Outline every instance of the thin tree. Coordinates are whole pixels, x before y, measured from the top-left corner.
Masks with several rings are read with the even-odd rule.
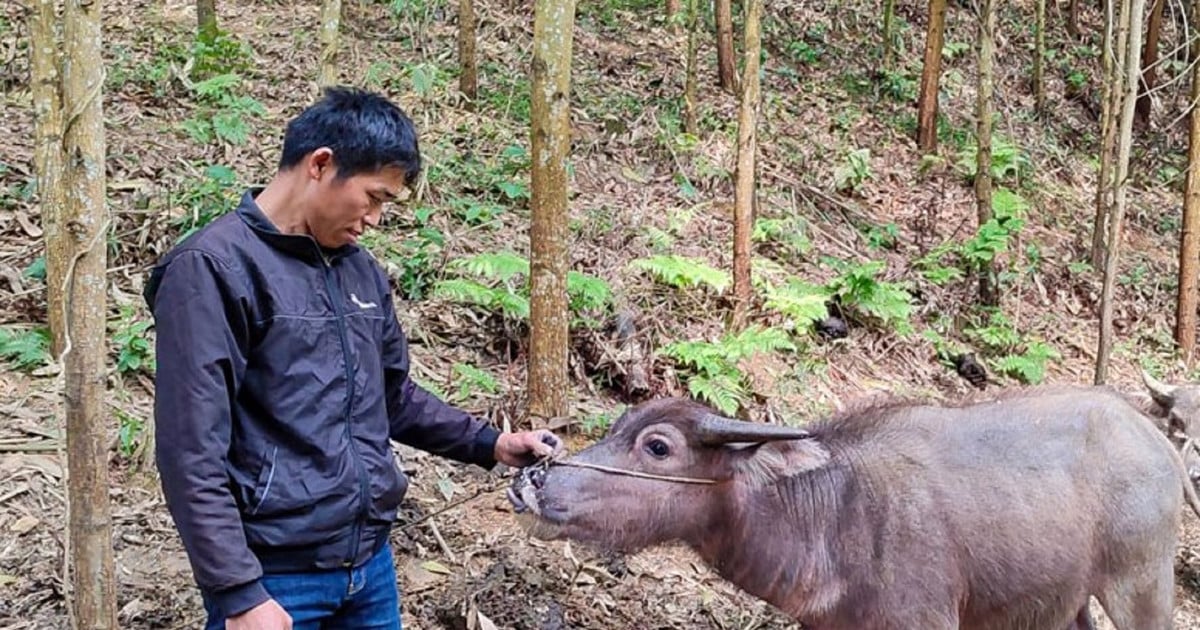
[[[1140,90],[1135,109],[1138,121],[1144,125],[1148,125],[1150,120],[1152,106],[1151,95],[1157,80],[1158,53],[1165,5],[1165,0],[1154,0],[1151,11],[1141,58],[1142,78]]]
[[[918,148],[927,153],[935,150],[937,142],[937,132],[936,121],[938,109],[938,97],[945,22],[946,0],[929,0],[929,17],[924,56],[924,64],[918,101]]]
[[[667,22],[672,33],[678,32],[678,16],[681,10],[680,0],[666,0],[666,12]]]
[[[338,80],[337,60],[339,41],[339,27],[341,11],[341,0],[324,0],[322,6],[320,34],[320,40],[322,48],[319,73],[319,85],[323,87],[336,84]]]
[[[1105,260],[1107,227],[1112,205],[1112,176],[1117,134],[1116,112],[1119,108],[1120,92],[1117,88],[1118,62],[1118,46],[1114,41],[1116,22],[1113,0],[1104,0],[1105,12],[1105,28],[1102,41],[1102,83],[1101,148],[1099,158],[1099,174],[1095,198],[1095,208],[1090,262],[1093,268],[1100,269]]]
[[[738,127],[738,154],[735,177],[733,276],[735,308],[734,313],[734,327],[741,328],[751,300],[751,261],[750,248],[755,202],[755,164],[757,119],[760,97],[760,82],[759,75],[761,48],[760,28],[761,0],[744,0],[744,66],[741,84],[742,89]]]
[[[717,47],[719,82],[721,88],[732,94],[736,94],[738,89],[734,55],[732,5],[731,0],[715,0],[715,22],[717,33]]]
[[[64,11],[64,57],[62,70],[63,154],[65,199],[63,225],[72,227],[57,231],[55,238],[67,241],[70,258],[66,272],[66,324],[61,359],[65,378],[66,440],[68,467],[68,536],[74,624],[77,629],[97,630],[116,628],[116,606],[108,475],[108,446],[104,400],[106,379],[106,246],[109,221],[106,208],[105,141],[102,96],[104,79],[100,0],[67,0]]]
[[[1108,222],[1108,234],[1101,302],[1101,327],[1095,375],[1095,384],[1102,384],[1106,381],[1108,362],[1113,340],[1113,297],[1118,269],[1120,236],[1127,200],[1129,165],[1132,140],[1132,131],[1140,72],[1140,54],[1145,0],[1129,0],[1122,5],[1121,33],[1118,38],[1123,68],[1120,85],[1116,88],[1121,94],[1120,111],[1120,122],[1114,178],[1112,183],[1115,191],[1111,217]]]
[[[1070,0],[1066,27],[1068,32],[1071,37],[1076,38],[1080,37],[1079,21],[1080,9],[1080,0]]]
[[[56,33],[58,22],[55,0],[36,0],[29,16],[31,93],[35,128],[35,168],[41,219],[47,250],[46,255],[48,322],[51,333],[51,353],[57,357],[63,350],[63,334],[65,329],[64,278],[68,256],[67,241],[60,236],[64,188],[61,181],[62,171],[62,124],[60,63],[58,57],[60,46]]]
[[[978,5],[979,9],[977,32],[978,44],[978,80],[976,110],[977,127],[976,132],[977,151],[976,170],[974,185],[977,207],[977,219],[980,226],[987,224],[992,218],[992,179],[991,175],[992,157],[991,147],[993,111],[994,69],[994,35],[996,19],[992,0],[981,0]],[[979,299],[981,304],[988,306],[999,306],[999,295],[993,260],[982,265],[979,271]]]
[[[1033,72],[1033,83],[1035,99],[1035,110],[1040,116],[1046,112],[1046,95],[1045,90],[1044,67],[1046,48],[1046,0],[1036,0],[1035,33],[1035,52]]]
[[[215,39],[218,31],[217,17],[215,0],[196,0],[197,24],[197,32],[199,41],[211,42]]]
[[[476,20],[473,0],[459,0],[459,33],[458,44],[459,62],[461,67],[459,85],[460,92],[466,99],[468,109],[473,109],[478,96],[478,88],[476,50]]]
[[[686,16],[687,42],[684,102],[685,131],[693,136],[698,133],[697,115],[698,99],[698,62],[697,58],[699,11],[698,0],[686,0]]]
[[[1200,64],[1192,64],[1191,102],[1193,106],[1190,115],[1188,154],[1188,168],[1185,183],[1184,208],[1180,238],[1177,304],[1175,338],[1185,363],[1190,370],[1194,362],[1196,337],[1198,298],[1198,275],[1200,271],[1200,178],[1200,116],[1193,105],[1200,99]],[[1193,10],[1194,17],[1200,17],[1200,0],[1196,0]]]
[[[532,151],[530,292],[531,296],[531,343],[528,375],[530,415],[546,418],[567,415],[569,317],[566,284],[568,269],[568,205],[566,167],[570,146],[570,78],[575,8],[575,0],[536,0],[531,87]]]
[[[894,32],[895,0],[884,0],[883,15],[883,64],[885,68],[890,70],[893,66],[895,50],[894,41]]]

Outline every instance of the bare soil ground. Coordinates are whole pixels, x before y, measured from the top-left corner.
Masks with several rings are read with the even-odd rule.
[[[973,125],[973,27],[965,10],[950,10],[943,91],[945,124],[937,160],[923,160],[911,141],[926,2],[898,1],[900,64],[881,71],[875,4],[860,0],[826,3],[768,2],[760,158],[760,212],[764,217],[798,219],[789,233],[755,246],[791,274],[820,283],[834,273],[820,258],[886,262],[881,279],[910,282],[916,296],[912,322],[932,326],[942,314],[957,323],[945,335],[957,339],[974,293],[969,281],[937,285],[923,279],[913,262],[942,241],[965,238],[976,226],[972,189],[955,168]],[[717,338],[728,302],[712,292],[670,290],[626,266],[632,259],[667,250],[728,268],[737,100],[715,88],[712,37],[701,37],[700,133],[690,138],[679,133],[685,37],[666,28],[657,2],[587,0],[580,3],[573,83],[572,266],[606,281],[638,328],[650,390],[631,395],[610,326],[577,331],[571,359],[577,424],[561,430],[582,446],[619,404],[687,390],[676,367],[653,350],[672,340]],[[399,310],[411,337],[418,376],[499,424],[522,425],[524,354],[521,327],[429,293],[428,280],[445,275],[448,262],[472,253],[527,249],[528,209],[510,147],[528,147],[526,68],[532,25],[529,3],[479,0],[480,107],[470,112],[456,93],[454,2],[397,0],[389,3],[346,2],[341,69],[343,80],[385,91],[403,104],[420,126],[429,172],[422,194],[444,243],[421,250],[410,246],[418,227],[403,208],[371,244],[398,280],[421,286]],[[186,69],[195,5],[181,0],[105,2],[110,203],[116,226],[110,249],[110,294],[115,335],[148,318],[139,296],[146,269],[175,241],[188,215],[226,209],[228,195],[270,176],[283,123],[315,95],[317,3],[218,2],[220,25],[254,50],[220,107],[245,124],[245,142],[197,139],[197,125],[214,119]],[[502,497],[506,479],[400,448],[399,457],[414,482],[394,536],[408,628],[478,628],[482,616],[501,628],[795,628],[772,609],[717,578],[685,549],[657,549],[624,559],[527,539]],[[1095,355],[1100,274],[1085,268],[1096,170],[1098,14],[1084,7],[1084,41],[1068,40],[1052,10],[1051,46],[1057,53],[1047,75],[1051,111],[1039,118],[1031,114],[1029,6],[1002,7],[997,97],[1002,135],[1022,147],[1028,161],[1014,184],[1032,205],[1024,230],[1003,258],[1014,273],[1002,304],[1013,329],[1060,352],[1045,373],[1049,382],[1089,382]],[[54,375],[15,369],[0,373],[0,630],[66,628],[61,386]],[[1116,309],[1117,344],[1109,383],[1138,392],[1138,365],[1167,378],[1195,378],[1173,360],[1170,345],[1183,165],[1186,82],[1158,93],[1154,126],[1139,131]],[[122,628],[198,628],[203,614],[188,565],[160,496],[144,427],[151,422],[152,374],[145,369],[110,372],[113,519]],[[877,390],[955,398],[970,387],[934,357],[932,341],[863,323],[837,343],[809,342],[793,355],[743,366],[753,377],[753,414],[804,418]],[[45,286],[31,270],[42,252],[34,179],[26,30],[21,3],[0,6],[0,320],[15,331],[45,323]],[[1186,516],[1179,553],[1177,628],[1200,627],[1200,520]],[[852,150],[866,148],[866,175],[854,193],[834,190]],[[498,386],[466,388],[455,363],[471,364],[490,374]],[[235,182],[224,189],[206,168],[229,166]],[[780,323],[761,311],[756,321]]]

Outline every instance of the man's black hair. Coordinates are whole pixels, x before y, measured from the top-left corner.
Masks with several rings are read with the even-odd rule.
[[[414,181],[422,168],[416,132],[413,122],[403,110],[382,95],[355,88],[341,86],[325,88],[322,98],[287,124],[279,166],[283,171],[301,162],[304,156],[321,147],[331,148],[339,180],[366,172],[375,172],[387,166],[396,166],[404,171],[406,183]]]

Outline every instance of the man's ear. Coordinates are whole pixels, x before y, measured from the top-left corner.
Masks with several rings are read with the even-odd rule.
[[[319,180],[326,175],[332,175],[335,167],[332,150],[327,147],[320,147],[312,152],[309,156],[306,162],[307,164],[308,176],[314,179]]]
[[[752,489],[763,487],[802,473],[820,468],[829,462],[830,456],[826,448],[815,439],[808,439],[725,446],[734,475],[739,481]]]

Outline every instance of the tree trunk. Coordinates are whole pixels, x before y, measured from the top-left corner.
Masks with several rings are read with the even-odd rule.
[[[459,38],[458,43],[459,61],[461,67],[459,85],[460,91],[467,101],[467,108],[474,111],[478,88],[476,50],[476,19],[473,0],[459,0]]]
[[[51,354],[57,358],[62,352],[65,326],[64,277],[68,258],[67,241],[59,236],[62,229],[63,191],[61,83],[58,54],[60,48],[57,32],[58,20],[54,0],[36,0],[29,17],[31,94],[35,128],[35,168],[41,221],[46,245],[46,277],[48,322],[51,334]]]
[[[688,66],[684,72],[683,97],[683,124],[684,130],[696,137],[696,108],[697,98],[700,98],[696,66],[696,29],[700,21],[700,0],[686,0],[689,6],[686,6],[685,27],[688,31]]]
[[[531,90],[532,146],[532,210],[530,276],[531,310],[531,345],[528,375],[530,415],[546,418],[567,415],[569,314],[566,286],[568,270],[568,203],[566,169],[570,146],[570,78],[575,0],[536,0]]]
[[[680,0],[666,0],[666,12],[667,22],[669,26],[669,30],[673,33],[678,33],[678,26],[677,19],[681,9]]]
[[[756,131],[760,94],[759,70],[761,49],[760,30],[761,0],[744,0],[744,66],[742,80],[742,90],[738,128],[738,154],[735,177],[733,272],[734,296],[734,327],[739,330],[742,326],[751,300],[751,239],[755,202],[755,171]]]
[[[719,83],[721,88],[732,94],[736,94],[738,90],[734,55],[732,7],[731,0],[715,0],[715,18],[717,33],[717,49],[719,72]]]
[[[1119,248],[1123,218],[1126,206],[1133,123],[1140,73],[1140,56],[1143,16],[1146,0],[1129,0],[1122,8],[1123,19],[1121,25],[1122,32],[1118,38],[1123,56],[1121,60],[1124,64],[1121,85],[1117,88],[1121,93],[1120,124],[1114,182],[1115,198],[1110,219],[1101,303],[1101,327],[1095,375],[1095,384],[1105,384],[1113,334],[1112,307],[1119,257]]]
[[[338,81],[337,61],[339,41],[339,27],[341,11],[341,0],[324,0],[322,7],[320,37],[322,48],[319,76],[319,85],[323,87],[335,85]]]
[[[1200,175],[1200,116],[1194,106],[1190,114],[1188,154],[1188,170],[1185,182],[1184,208],[1180,239],[1178,289],[1175,338],[1185,363],[1189,369],[1193,367],[1196,337],[1198,298],[1198,274],[1200,270],[1200,183],[1197,179]],[[1191,102],[1195,104],[1200,97],[1200,64],[1194,64],[1192,71]],[[1200,0],[1196,1],[1192,15],[1200,18]]]
[[[684,103],[685,128],[686,132],[694,136],[698,135],[697,117],[698,95],[698,87],[697,32],[699,20],[698,15],[699,11],[698,0],[687,0],[686,26],[687,30],[687,49]]]
[[[1117,132],[1115,113],[1119,106],[1120,91],[1116,88],[1117,81],[1116,48],[1113,39],[1116,18],[1114,14],[1113,0],[1105,0],[1106,19],[1102,45],[1102,104],[1101,127],[1102,136],[1099,160],[1099,175],[1095,199],[1095,214],[1092,239],[1091,262],[1093,268],[1099,270],[1105,262],[1107,224],[1111,211],[1112,203],[1111,199],[1112,191],[1111,179]]]
[[[977,169],[974,182],[978,223],[981,228],[992,219],[992,182],[991,171],[992,161],[991,148],[994,81],[993,77],[995,14],[994,0],[980,0],[979,5],[981,13],[978,17],[978,81],[976,111]],[[982,264],[979,270],[979,300],[982,305],[994,307],[999,305],[999,294],[996,282],[995,260]]]
[[[884,0],[883,17],[883,64],[885,69],[891,69],[894,61],[894,28],[895,0]]]
[[[1035,110],[1039,116],[1044,114],[1046,110],[1046,103],[1044,69],[1044,65],[1046,46],[1045,30],[1046,26],[1046,0],[1036,0],[1035,32],[1035,53],[1033,73],[1033,83],[1035,99]]]
[[[1080,0],[1070,0],[1067,24],[1067,30],[1070,36],[1074,38],[1080,38],[1080,33],[1079,26]]]
[[[1165,0],[1154,0],[1146,33],[1146,37],[1141,57],[1142,79],[1140,90],[1136,105],[1136,113],[1139,124],[1148,126],[1150,119],[1152,104],[1150,92],[1154,89],[1156,83],[1158,52],[1164,10]]]
[[[945,22],[946,0],[929,0],[929,18],[920,91],[918,99],[918,148],[927,153],[934,152],[937,144],[937,130],[936,121],[938,109],[938,96]]]
[[[210,42],[214,40],[217,34],[218,27],[215,0],[196,0],[197,20],[197,29],[198,37],[201,41]]]
[[[116,600],[109,497],[106,420],[104,401],[106,381],[106,260],[108,217],[106,202],[105,155],[106,148],[102,100],[103,78],[100,0],[67,0],[64,16],[63,110],[72,115],[64,121],[65,227],[57,237],[68,240],[72,258],[67,274],[68,332],[64,357],[70,563],[76,629],[93,630],[116,628]]]

